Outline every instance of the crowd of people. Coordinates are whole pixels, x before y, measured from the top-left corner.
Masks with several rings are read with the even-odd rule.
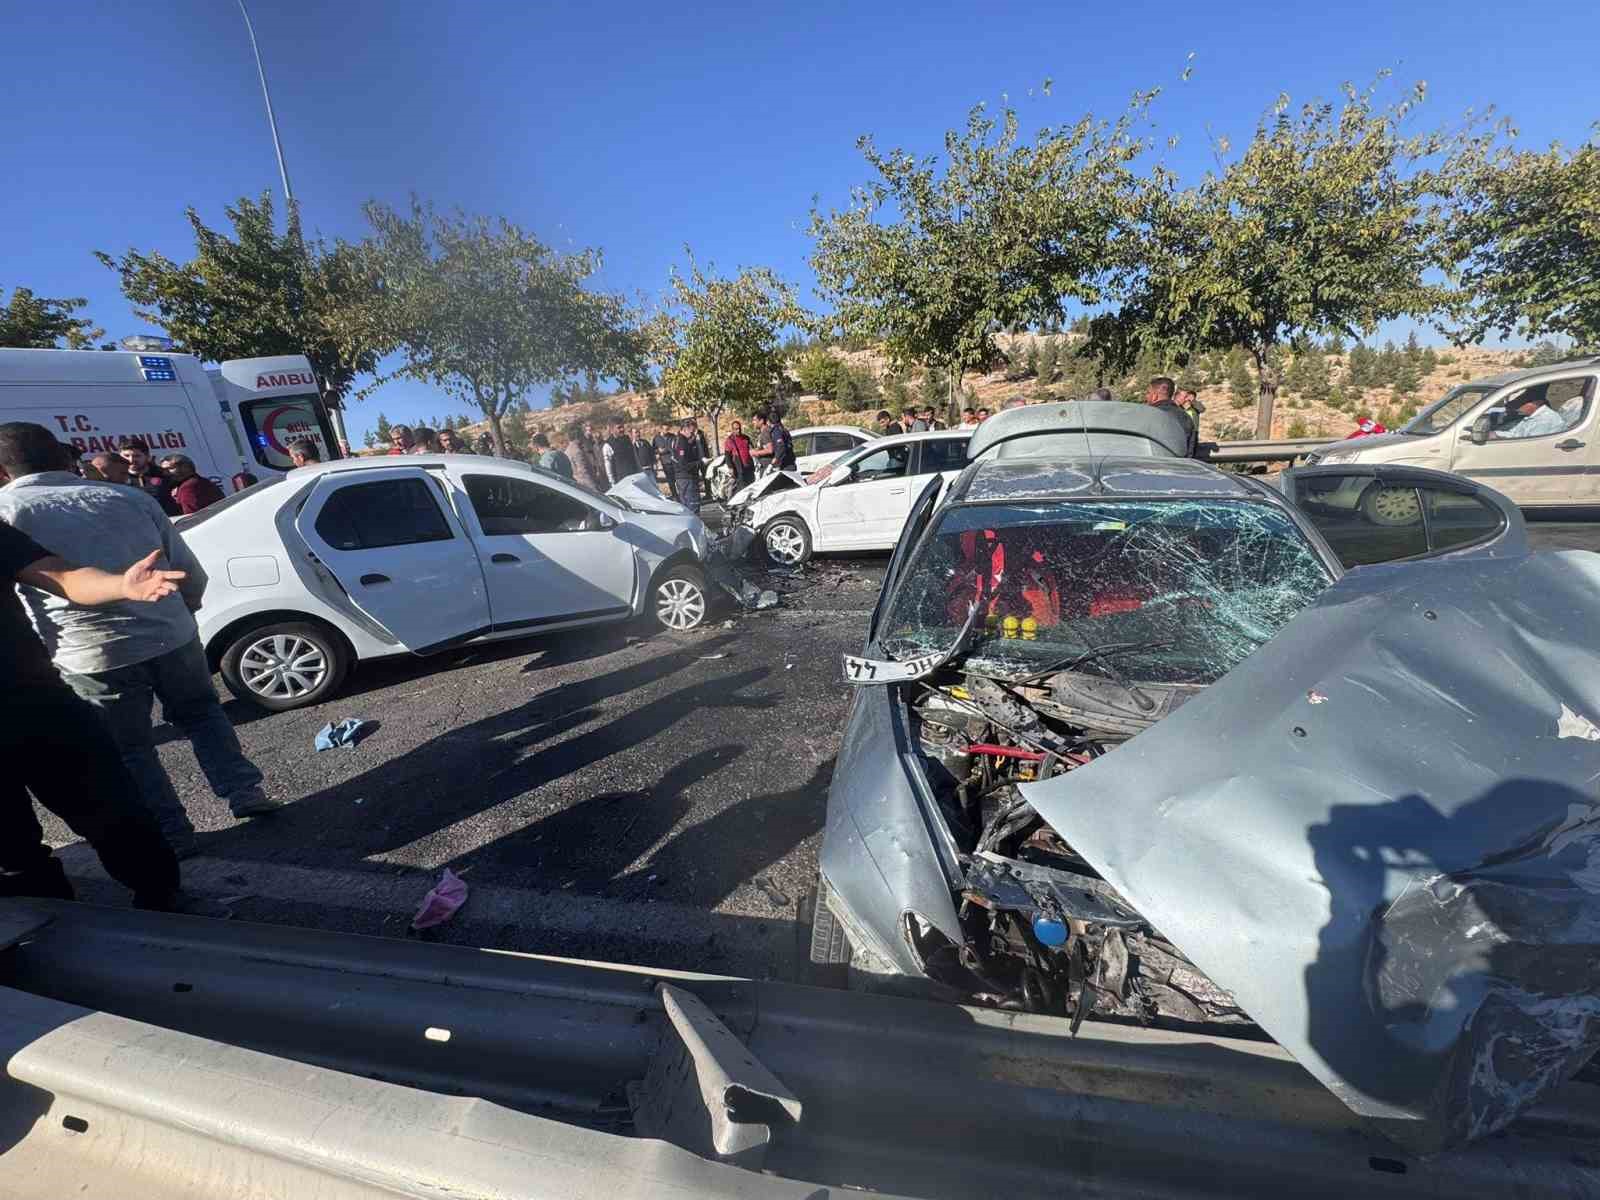
[[[148,494],[169,518],[193,514],[222,499],[222,489],[213,481],[199,474],[192,459],[181,453],[166,454],[157,459],[152,456],[145,440],[136,436],[123,436],[116,451],[101,451],[86,455],[70,443],[58,443],[64,461],[63,468],[83,480],[131,486]]]
[[[41,425],[12,421],[0,425],[0,741],[8,768],[0,788],[0,894],[74,898],[64,869],[47,844],[28,793],[92,847],[110,876],[130,889],[137,906],[225,917],[226,907],[190,896],[181,889],[179,860],[198,852],[195,829],[158,756],[153,733],[153,702],[160,700],[164,718],[189,741],[210,788],[238,819],[263,816],[282,806],[264,790],[262,772],[245,755],[217,696],[193,614],[206,590],[207,577],[169,519],[208,496],[186,456],[167,455],[156,468],[143,444],[125,444],[120,455],[97,454],[86,462]]]

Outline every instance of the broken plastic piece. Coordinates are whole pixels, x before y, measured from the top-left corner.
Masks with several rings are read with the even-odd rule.
[[[372,723],[366,719],[351,717],[335,723],[328,723],[316,736],[314,744],[317,752],[344,746],[352,746],[358,743],[362,735]]]
[[[427,893],[411,923],[411,929],[420,930],[437,926],[449,921],[467,900],[468,890],[466,882],[448,868],[445,868],[438,883]]]

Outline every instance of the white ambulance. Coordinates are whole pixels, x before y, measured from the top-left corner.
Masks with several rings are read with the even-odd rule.
[[[313,440],[325,462],[340,456],[309,360],[295,355],[227,361],[208,371],[195,356],[168,352],[0,349],[0,422],[27,421],[42,425],[86,454],[117,450],[122,437],[142,437],[155,460],[175,451],[191,458],[199,472],[230,492],[241,473],[263,480],[291,469],[287,445],[300,437]]]

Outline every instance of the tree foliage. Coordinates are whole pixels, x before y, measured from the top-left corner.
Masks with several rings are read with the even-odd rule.
[[[1191,189],[1180,190],[1170,174],[1159,168],[1139,190],[1143,240],[1133,265],[1122,278],[1119,311],[1092,324],[1097,351],[1123,361],[1150,343],[1192,349],[1243,347],[1255,361],[1258,386],[1257,436],[1269,437],[1279,378],[1269,359],[1272,349],[1297,336],[1367,333],[1385,319],[1436,312],[1447,299],[1447,287],[1430,272],[1448,260],[1441,200],[1452,188],[1451,153],[1461,146],[1459,135],[1405,133],[1403,127],[1424,92],[1420,83],[1402,100],[1383,108],[1375,100],[1376,85],[1362,92],[1346,85],[1342,104],[1312,103],[1292,112],[1286,95],[1265,115],[1243,151]]]
[[[297,206],[290,206],[284,233],[276,232],[272,196],[266,192],[256,201],[246,196],[225,210],[233,234],[208,228],[194,208],[185,210],[196,239],[196,256],[187,263],[176,263],[158,251],[129,250],[118,259],[100,250],[95,257],[120,275],[122,292],[135,304],[137,315],[165,330],[185,350],[209,361],[283,354],[306,354],[334,402],[345,394],[356,375],[374,372],[378,359],[394,345],[376,325],[380,287],[369,256],[356,244],[303,239]]]
[[[830,325],[848,335],[882,341],[895,367],[923,364],[939,368],[949,391],[933,403],[956,403],[962,371],[997,361],[996,332],[1008,328],[1062,324],[1069,302],[1096,303],[1116,254],[1132,163],[1143,144],[1132,130],[1149,97],[1141,97],[1124,117],[1111,125],[1087,116],[1073,124],[1043,127],[1031,140],[1021,136],[1019,113],[1008,104],[994,117],[981,104],[971,110],[964,128],[946,133],[943,158],[879,150],[869,136],[857,141],[874,180],[853,190],[849,206],[833,212],[811,212],[812,265],[821,291],[835,306]]]
[[[621,298],[585,287],[601,264],[598,250],[561,255],[512,222],[458,213],[444,216],[415,201],[405,213],[371,202],[365,209],[376,234],[369,253],[384,286],[381,327],[405,357],[395,374],[427,382],[475,406],[487,422],[497,455],[506,453],[508,432],[502,420],[536,388],[591,372],[601,378],[636,380],[642,368],[644,346],[630,311]]]
[[[0,347],[56,349],[63,340],[70,349],[88,348],[105,333],[89,320],[75,314],[88,302],[83,298],[52,299],[38,296],[29,288],[18,286],[13,291],[10,301],[0,305]]]
[[[1600,141],[1593,140],[1570,153],[1555,145],[1543,152],[1493,150],[1476,143],[1465,157],[1466,181],[1452,204],[1451,228],[1460,268],[1460,317],[1455,333],[1461,340],[1480,341],[1491,332],[1538,337],[1565,336],[1580,344],[1600,343],[1600,200]]]
[[[670,307],[655,326],[655,357],[662,365],[662,384],[675,403],[693,414],[709,418],[714,438],[720,439],[719,418],[727,408],[744,415],[771,403],[785,366],[779,334],[802,317],[789,287],[767,268],[745,268],[730,280],[700,268],[690,254],[686,273],[674,271],[669,282]]]

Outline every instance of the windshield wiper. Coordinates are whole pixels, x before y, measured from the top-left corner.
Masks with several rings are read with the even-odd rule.
[[[1149,696],[1130,681],[1112,662],[1115,656],[1133,651],[1165,648],[1177,644],[1170,639],[1163,641],[1109,643],[1098,646],[1091,646],[1074,656],[1034,672],[1017,682],[1013,686],[1024,686],[1050,675],[1072,670],[1091,662],[1097,662],[1111,679],[1126,691],[1142,711],[1147,712],[1154,710],[1155,703]]]

